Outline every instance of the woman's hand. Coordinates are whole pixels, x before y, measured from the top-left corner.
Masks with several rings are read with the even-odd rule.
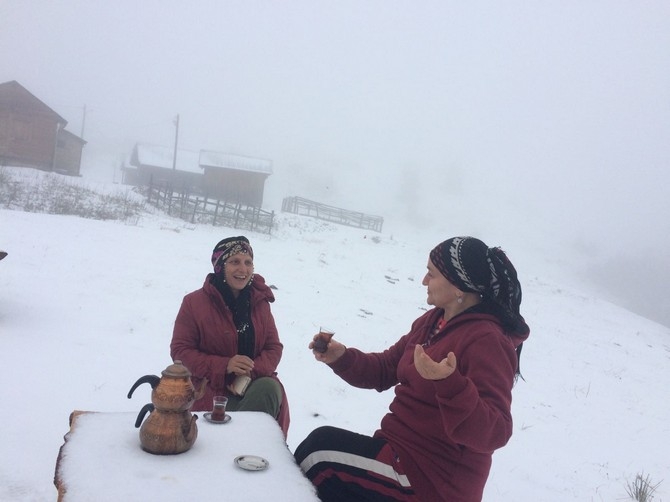
[[[309,344],[308,348],[312,350],[316,360],[329,364],[334,362],[344,354],[346,350],[346,346],[332,339],[328,344],[325,352],[322,352],[315,350],[315,342],[319,336],[317,333]]]
[[[233,373],[237,375],[241,375],[245,374],[250,375],[254,367],[254,361],[247,356],[237,354],[229,359],[226,371],[228,374]]]
[[[448,377],[456,370],[457,364],[456,357],[453,352],[449,352],[447,357],[438,362],[434,361],[425,351],[422,345],[416,344],[414,352],[414,363],[417,370],[422,377],[429,380],[440,380]]]

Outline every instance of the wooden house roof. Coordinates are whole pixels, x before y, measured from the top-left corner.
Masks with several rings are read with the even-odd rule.
[[[31,93],[24,87],[16,81],[9,81],[0,84],[0,110],[15,110],[19,109],[24,110],[30,110],[35,113],[51,116],[55,122],[61,123],[64,128],[67,123],[66,120]]]
[[[178,149],[177,154],[176,170],[195,173],[201,173],[205,167],[222,168],[240,171],[259,173],[268,175],[272,174],[272,161],[268,160],[219,152],[202,150],[200,152]],[[174,148],[163,146],[138,143],[135,147],[130,164],[158,167],[168,169],[173,169]]]
[[[199,163],[201,167],[210,167],[230,169],[242,171],[260,173],[269,175],[272,174],[272,160],[257,158],[204,150],[200,151]]]
[[[138,143],[135,147],[135,158],[138,164],[141,165],[172,169],[174,160],[174,148],[162,146]],[[198,160],[199,156],[198,152],[181,149],[177,149],[176,170],[195,173],[202,173],[202,169],[199,165]]]
[[[63,129],[59,130],[58,134],[68,139],[69,140],[75,141],[79,143],[83,146],[83,145],[87,144],[87,141],[71,132],[67,130]]]

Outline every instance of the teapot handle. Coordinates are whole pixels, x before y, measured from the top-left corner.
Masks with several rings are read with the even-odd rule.
[[[137,380],[133,385],[127,395],[128,399],[130,399],[135,389],[140,385],[147,382],[151,384],[152,389],[156,388],[160,381],[159,377],[155,375],[145,375]]]
[[[140,411],[136,420],[135,425],[136,428],[139,428],[147,412],[153,412],[155,408],[153,404],[151,403],[147,403],[149,404],[144,405],[142,409]]]
[[[197,400],[201,399],[204,395],[207,389],[207,385],[209,381],[208,378],[204,377],[200,385],[200,388],[196,391],[195,396],[195,400]]]

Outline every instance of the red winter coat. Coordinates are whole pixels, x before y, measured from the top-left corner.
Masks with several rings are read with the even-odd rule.
[[[205,281],[203,287],[185,296],[176,318],[171,345],[171,357],[175,360],[181,360],[192,374],[193,385],[198,389],[203,378],[207,378],[209,382],[203,397],[194,403],[192,410],[197,411],[211,410],[213,395],[231,395],[226,386],[234,380],[235,375],[225,373],[229,359],[238,353],[238,337],[232,313],[225,303],[223,297],[211,282],[213,274],[209,273]],[[278,380],[276,370],[282,356],[283,346],[279,339],[277,330],[270,306],[275,299],[272,290],[267,286],[263,277],[255,273],[251,288],[251,319],[255,334],[255,350],[253,378],[270,376]],[[283,397],[278,420],[280,426],[286,437],[290,419],[287,398],[282,386]]]
[[[331,366],[338,375],[354,386],[382,391],[395,385],[395,397],[375,436],[386,439],[394,448],[419,500],[459,502],[480,501],[491,465],[493,451],[505,445],[512,435],[511,394],[517,363],[515,348],[529,333],[513,338],[504,334],[502,327],[494,316],[481,313],[464,313],[451,319],[425,349],[433,360],[440,361],[453,351],[457,359],[457,370],[444,380],[432,381],[422,378],[414,367],[414,345],[426,341],[429,332],[444,312],[435,307],[415,321],[410,332],[383,353],[366,354],[350,348]]]

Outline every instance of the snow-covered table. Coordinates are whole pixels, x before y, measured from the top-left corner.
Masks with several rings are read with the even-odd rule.
[[[267,414],[255,412],[231,412],[231,421],[226,424],[213,424],[205,420],[202,413],[197,412],[198,437],[189,451],[175,455],[154,455],[141,450],[138,430],[134,425],[137,413],[121,413],[75,412],[72,416],[70,432],[67,433],[57,461],[55,481],[59,495],[59,501],[67,502],[88,501],[116,501],[145,500],[185,502],[191,500],[235,500],[249,502],[273,500],[290,502],[318,500],[312,485],[304,476],[296,464],[277,423]],[[246,471],[235,464],[234,459],[241,455],[255,455],[268,460],[269,468],[258,471]]]

